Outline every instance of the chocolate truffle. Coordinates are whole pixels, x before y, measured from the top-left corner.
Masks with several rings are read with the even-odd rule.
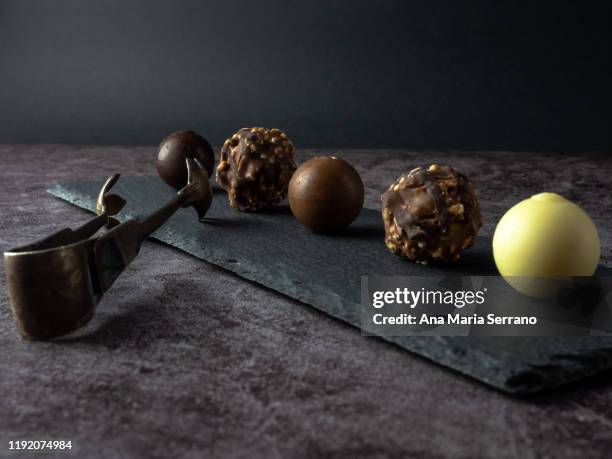
[[[299,167],[290,181],[288,196],[291,209],[294,215],[300,223],[314,231],[321,232],[329,232],[338,230],[351,224],[361,211],[364,200],[364,189],[362,181],[356,170],[348,162],[336,157],[314,157]]]
[[[555,284],[539,281],[549,278],[559,278],[592,276],[596,270],[601,255],[600,242],[597,229],[588,214],[576,204],[555,193],[544,192],[522,201],[506,212],[496,227],[492,244],[495,263],[501,275],[514,287],[519,291],[530,296],[539,297],[555,296]]]
[[[228,192],[230,205],[240,211],[251,212],[262,210],[281,203],[287,195],[288,184],[296,168],[293,158],[294,148],[292,144],[284,133],[277,129],[269,129],[261,127],[242,128],[224,143],[216,173],[216,182]]]
[[[214,168],[214,154],[211,146],[203,137],[192,131],[179,131],[171,134],[162,141],[158,148],[156,165],[158,173],[164,182],[173,187],[179,189],[185,186],[187,182],[187,177],[186,158],[190,158],[197,159],[200,164],[207,170],[209,177],[212,173]]]
[[[420,263],[435,261],[458,260],[461,251],[473,245],[475,237],[483,222],[478,201],[472,185],[466,176],[449,166],[431,165],[426,169],[419,167],[398,178],[382,196],[382,215],[386,232],[385,242],[390,251]]]

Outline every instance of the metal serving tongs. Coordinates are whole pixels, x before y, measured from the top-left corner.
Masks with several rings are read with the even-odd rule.
[[[101,189],[97,199],[96,217],[75,230],[66,228],[36,242],[6,251],[4,255],[7,282],[12,311],[20,333],[27,339],[48,339],[71,332],[88,323],[103,295],[138,253],[142,242],[172,216],[180,207],[194,207],[200,220],[204,217],[212,202],[212,191],[206,169],[196,160],[188,158],[186,162],[188,173],[188,182],[170,201],[147,217],[138,220],[130,219],[120,224],[114,217],[127,203],[118,194],[107,194],[119,178],[119,173],[109,177]],[[95,235],[104,226],[110,229],[106,233]]]

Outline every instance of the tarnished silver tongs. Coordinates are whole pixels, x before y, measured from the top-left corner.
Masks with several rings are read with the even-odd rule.
[[[9,250],[4,255],[8,292],[13,313],[19,332],[27,339],[47,339],[68,333],[86,324],[93,317],[96,306],[104,294],[138,253],[143,240],[161,226],[181,207],[194,207],[200,220],[204,217],[212,202],[212,191],[206,169],[196,160],[188,158],[186,162],[188,173],[188,182],[170,201],[149,216],[139,220],[130,219],[120,224],[114,217],[127,203],[120,195],[107,193],[119,178],[119,173],[109,177],[101,189],[97,199],[96,212],[98,216],[76,229],[64,229],[36,242]],[[103,226],[111,229],[100,235],[94,236]]]

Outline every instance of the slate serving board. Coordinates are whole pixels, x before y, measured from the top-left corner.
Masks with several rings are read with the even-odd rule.
[[[297,223],[286,205],[270,213],[246,214],[230,209],[224,190],[215,189],[215,198],[204,222],[197,223],[193,209],[180,209],[153,237],[202,259],[303,302],[352,325],[360,326],[361,275],[403,275],[407,276],[447,274],[450,268],[458,274],[473,275],[497,275],[490,248],[490,239],[478,238],[474,247],[464,253],[460,262],[449,267],[417,265],[390,254],[383,243],[384,228],[378,212],[366,209],[350,227],[339,235],[320,235],[312,233]],[[428,337],[388,337],[382,338],[417,354],[507,392],[527,394],[558,386],[593,374],[612,366],[612,337]],[[121,220],[147,214],[158,207],[173,195],[173,191],[156,177],[122,177],[113,190],[125,198],[129,204],[119,216]],[[49,193],[94,212],[96,196],[102,184],[101,180],[64,182],[49,189]],[[608,275],[612,270],[601,268]]]

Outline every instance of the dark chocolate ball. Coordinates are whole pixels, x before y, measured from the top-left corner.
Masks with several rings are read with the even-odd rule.
[[[157,170],[159,175],[165,183],[177,189],[184,187],[187,183],[187,171],[185,159],[190,158],[196,159],[207,171],[209,176],[212,174],[214,167],[214,154],[211,145],[203,137],[192,131],[179,131],[171,134],[162,141],[158,148],[156,164]]]
[[[351,224],[359,214],[363,206],[364,198],[364,189],[362,181],[357,171],[348,163],[342,159],[335,157],[314,157],[299,167],[290,181],[288,195],[290,207],[297,220],[305,226],[316,232],[332,232],[343,228]]]
[[[472,185],[465,175],[448,166],[434,164],[426,168],[419,167],[398,178],[382,196],[382,215],[386,233],[385,242],[391,252],[424,264],[430,261],[441,261],[458,260],[461,251],[473,245],[476,235],[483,223],[480,207]]]

